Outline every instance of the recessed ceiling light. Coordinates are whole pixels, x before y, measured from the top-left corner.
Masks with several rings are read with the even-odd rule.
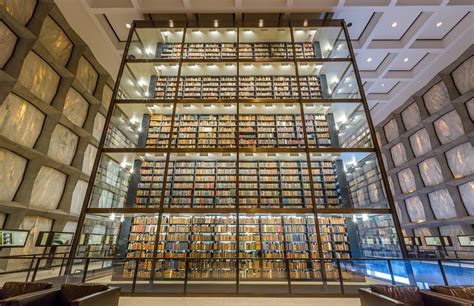
[[[349,87],[352,87],[352,84],[349,84]]]
[[[395,27],[399,24],[397,22],[393,22],[391,26],[394,27]]]
[[[407,62],[409,59],[408,58],[404,58],[404,62]]]
[[[131,24],[127,23],[125,24],[126,28],[130,29],[131,28]]]
[[[436,25],[436,27],[441,27],[443,24],[443,22],[438,22]]]
[[[379,86],[384,87],[386,85],[383,83]]]
[[[372,61],[372,58],[368,57],[370,58],[366,58],[368,59],[365,61],[370,62]]]

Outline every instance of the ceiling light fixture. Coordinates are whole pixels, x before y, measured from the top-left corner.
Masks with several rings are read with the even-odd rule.
[[[404,58],[404,62],[408,62],[409,59],[408,58]]]
[[[219,25],[219,23],[217,19],[213,21],[214,28],[215,26],[217,28]]]
[[[386,85],[383,83],[379,86],[384,87]]]
[[[308,26],[308,21],[306,18],[303,22],[303,26],[306,27]]]
[[[393,22],[391,26],[393,27],[397,27],[398,23],[397,22]]]
[[[259,19],[258,25],[259,27],[263,27],[264,23],[264,20],[263,19]]]
[[[443,24],[443,22],[438,22],[436,25],[436,27],[441,27]]]
[[[125,24],[126,28],[130,29],[131,28],[131,24],[127,23]]]
[[[172,28],[174,27],[174,22],[171,18],[169,21],[169,27]]]
[[[368,59],[365,61],[370,62],[372,61],[372,58],[368,57],[370,58],[366,58]]]

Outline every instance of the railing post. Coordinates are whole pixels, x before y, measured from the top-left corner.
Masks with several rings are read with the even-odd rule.
[[[391,263],[391,260],[389,259],[387,259],[387,262],[388,266],[391,279],[392,284],[395,285],[395,283],[393,271]]]
[[[41,259],[42,258],[38,258],[35,267],[32,278],[32,280],[30,281],[34,282],[36,277],[37,271],[38,271]]]
[[[343,282],[342,273],[341,267],[339,259],[336,259],[336,265],[338,270],[339,282],[340,282],[341,294],[345,294],[344,291],[344,286]]]
[[[58,276],[61,276],[63,269],[64,264],[66,257],[67,253],[64,253],[63,256],[61,263],[61,264]]]
[[[134,293],[135,293],[136,283],[138,271],[138,269],[140,262],[140,258],[137,258],[136,260],[136,264],[135,266],[133,279],[132,284],[131,292]]]
[[[187,288],[188,274],[189,264],[189,260],[187,257],[185,260],[185,271],[184,288],[184,294],[188,293],[187,292]]]
[[[441,274],[442,274],[443,280],[446,286],[450,285],[448,283],[448,282],[447,278],[445,274],[444,268],[442,264],[440,259],[437,260],[437,261],[440,268]]]
[[[26,282],[28,282],[29,277],[34,261],[36,257],[36,255],[33,255],[33,257],[30,263],[26,277],[25,283]]]
[[[83,275],[82,279],[82,283],[85,283],[86,282],[86,278],[89,265],[90,259],[91,258],[86,258],[85,261]]]

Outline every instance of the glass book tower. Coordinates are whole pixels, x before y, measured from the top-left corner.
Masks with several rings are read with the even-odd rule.
[[[128,39],[115,91],[115,99],[108,115],[93,174],[86,198],[74,247],[76,255],[107,259],[102,262],[113,265],[112,281],[134,283],[131,290],[165,293],[262,293],[269,292],[310,293],[327,290],[340,279],[357,279],[349,267],[357,265],[357,258],[402,257],[404,250],[392,199],[387,190],[388,183],[373,141],[374,132],[344,21],[296,20],[281,26],[266,25],[263,19],[226,24],[211,19],[199,21],[199,26],[171,20],[135,23]]]

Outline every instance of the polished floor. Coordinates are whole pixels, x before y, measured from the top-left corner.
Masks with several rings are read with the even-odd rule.
[[[360,306],[359,298],[249,298],[243,297],[233,298],[211,297],[121,297],[119,305],[122,306],[133,306],[137,305],[146,306],[220,306],[251,306],[255,305],[262,306],[347,306]]]

